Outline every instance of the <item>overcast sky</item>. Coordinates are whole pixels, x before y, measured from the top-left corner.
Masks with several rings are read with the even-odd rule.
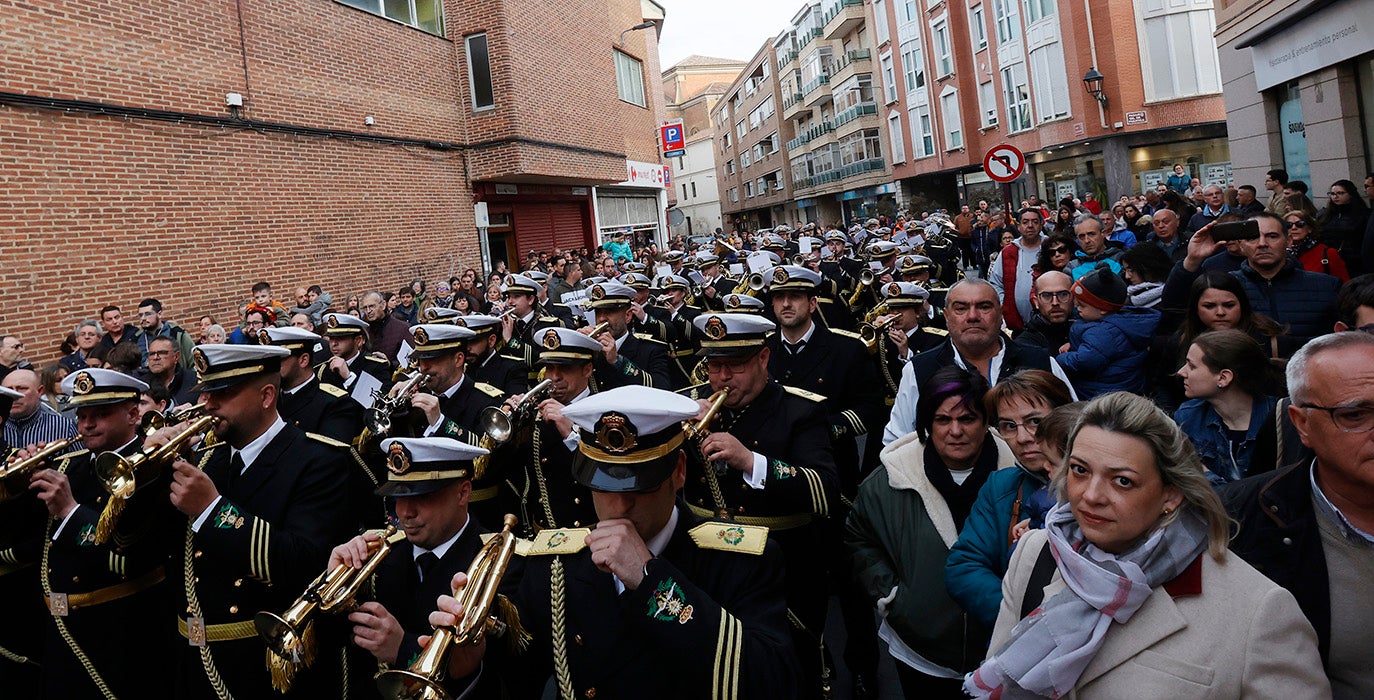
[[[665,8],[666,17],[660,44],[660,64],[664,71],[690,54],[746,61],[752,57],[765,40],[781,32],[793,14],[803,6],[803,0],[657,0]]]

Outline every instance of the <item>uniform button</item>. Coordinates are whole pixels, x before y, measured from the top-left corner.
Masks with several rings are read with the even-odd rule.
[[[234,587],[241,587],[243,583],[243,579],[241,578],[234,581],[233,584]]]
[[[704,505],[704,499],[697,499],[697,505],[702,506]]]
[[[757,448],[759,445],[758,441],[756,440],[754,441],[753,442],[753,446]]]
[[[745,513],[745,509],[742,505],[737,508],[737,513],[739,514],[743,514]]]
[[[102,496],[98,496],[97,499],[97,503],[103,503],[104,499],[104,497]]]
[[[574,521],[573,525],[575,526],[573,527],[580,527],[580,521]]]
[[[589,688],[584,692],[584,696],[587,700],[591,700],[595,698],[597,694],[595,687]]]
[[[548,462],[548,458],[544,457],[545,458],[541,458],[541,463],[545,464]]]
[[[79,583],[80,581],[79,576],[73,576],[72,578],[72,582],[75,583]]]
[[[582,637],[579,635],[575,635],[574,638],[575,643],[580,646],[583,646],[584,644]]]
[[[576,497],[574,499],[574,504],[579,505],[580,505],[580,498]]]
[[[1270,506],[1271,513],[1272,512],[1277,513],[1279,509],[1278,505],[1276,504]]]
[[[234,605],[230,606],[229,611],[232,614],[237,614],[239,610],[238,606],[237,605]]]
[[[193,557],[197,559],[201,558],[202,554],[202,552],[198,550],[193,553]]]
[[[1284,537],[1282,541],[1284,545],[1291,546],[1293,543],[1292,539],[1288,537]]]

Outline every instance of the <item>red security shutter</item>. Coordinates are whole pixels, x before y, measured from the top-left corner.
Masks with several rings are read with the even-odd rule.
[[[521,203],[514,207],[513,224],[521,261],[531,250],[548,251],[558,248],[580,247],[588,244],[585,204],[557,202],[553,203]]]

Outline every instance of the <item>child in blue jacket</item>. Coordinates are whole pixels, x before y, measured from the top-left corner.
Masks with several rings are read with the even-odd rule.
[[[1152,337],[1162,315],[1155,309],[1127,306],[1127,284],[1116,274],[1103,266],[1075,281],[1071,289],[1079,319],[1070,327],[1070,340],[1055,359],[1069,377],[1081,400],[1089,400],[1099,395],[1115,391],[1144,392],[1146,375],[1144,368]]]

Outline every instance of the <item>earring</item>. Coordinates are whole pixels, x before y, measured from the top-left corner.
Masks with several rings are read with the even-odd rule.
[[[1162,512],[1162,517],[1167,517],[1173,512],[1173,508],[1165,507]]]
[[[1223,382],[1218,381],[1217,386],[1219,388],[1224,388],[1224,386]]]

